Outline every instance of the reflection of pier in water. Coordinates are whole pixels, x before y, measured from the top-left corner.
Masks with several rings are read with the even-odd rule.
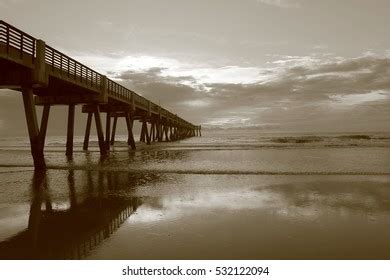
[[[139,198],[128,195],[117,195],[117,187],[126,186],[131,187],[128,183],[132,176],[125,173],[119,174],[106,171],[99,172],[95,171],[81,171],[86,173],[87,194],[83,200],[78,201],[75,184],[75,170],[68,170],[69,207],[54,207],[50,197],[48,178],[46,172],[35,171],[32,182],[33,193],[28,224],[27,228],[7,240],[0,243],[0,259],[78,259],[86,257],[90,251],[94,249],[106,239],[128,219],[137,209],[141,202]],[[97,173],[98,182],[94,184],[92,173]]]

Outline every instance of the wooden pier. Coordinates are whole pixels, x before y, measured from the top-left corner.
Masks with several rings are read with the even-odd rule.
[[[195,136],[201,136],[201,127],[192,124],[145,98],[115,82],[51,47],[44,42],[29,35],[3,21],[0,21],[0,88],[4,88],[16,90],[22,92],[25,113],[34,164],[35,168],[45,168],[44,147],[46,133],[50,110],[51,106],[56,105],[68,106],[68,116],[66,154],[70,158],[73,153],[73,144],[75,113],[75,105],[82,105],[82,112],[88,115],[83,148],[88,149],[91,125],[94,119],[96,127],[100,151],[101,155],[106,155],[115,143],[116,128],[118,119],[124,118],[128,132],[128,144],[132,149],[136,149],[135,141],[133,133],[133,122],[137,120],[142,123],[140,141],[149,145],[153,142],[175,141]],[[43,112],[40,124],[38,123],[35,106],[43,106]],[[106,113],[106,126],[104,131],[102,124],[101,113]]]

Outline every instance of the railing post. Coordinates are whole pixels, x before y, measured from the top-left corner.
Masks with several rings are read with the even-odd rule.
[[[40,40],[36,40],[36,56],[35,61],[32,78],[32,82],[33,84],[37,84],[41,86],[47,86],[48,84],[48,75],[46,70],[45,57],[45,52],[46,46],[44,41]]]
[[[99,101],[103,103],[107,103],[108,101],[108,96],[107,81],[107,77],[103,75],[101,78],[101,91]]]
[[[131,111],[134,112],[136,108],[135,105],[134,95],[135,94],[131,93]]]

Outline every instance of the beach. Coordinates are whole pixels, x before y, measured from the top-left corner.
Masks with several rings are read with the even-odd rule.
[[[27,138],[1,138],[0,143],[0,258],[63,259],[388,259],[390,255],[390,218],[390,133],[380,133],[267,133],[242,129],[234,131],[229,130],[205,131],[202,137],[195,137],[172,143],[155,143],[150,146],[140,145],[136,152],[126,146],[124,136],[118,137],[119,144],[114,147],[107,158],[100,158],[96,140],[92,141],[89,153],[82,151],[82,137],[76,137],[74,158],[68,161],[64,154],[64,137],[48,137],[45,152],[48,169],[44,172],[34,172]]]

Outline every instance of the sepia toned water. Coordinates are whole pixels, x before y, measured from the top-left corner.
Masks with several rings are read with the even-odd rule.
[[[82,152],[82,138],[75,138],[76,150],[72,160],[67,160],[64,154],[64,137],[48,137],[45,152],[48,170],[44,172],[34,172],[28,142],[25,138],[0,138],[0,259],[390,259],[390,133],[352,134],[272,134],[251,130],[221,131],[203,131],[203,136],[172,143],[155,143],[149,147],[139,144],[137,152],[129,150],[125,144],[125,136],[121,137],[108,158],[101,158],[95,141],[88,152]]]

